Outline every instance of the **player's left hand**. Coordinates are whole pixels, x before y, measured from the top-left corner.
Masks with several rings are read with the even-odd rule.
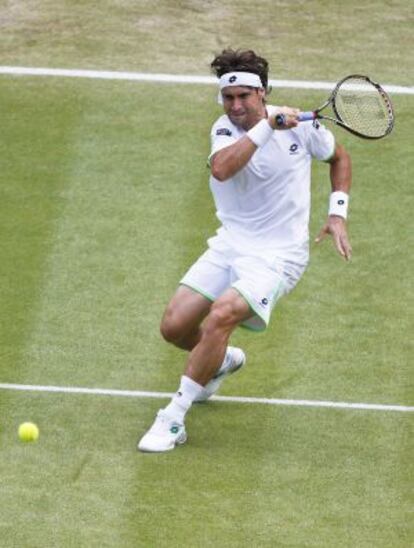
[[[329,234],[333,237],[334,244],[338,252],[345,260],[349,261],[351,259],[352,249],[348,237],[345,218],[335,215],[330,215],[327,222],[321,230],[315,240],[316,243],[320,243]]]

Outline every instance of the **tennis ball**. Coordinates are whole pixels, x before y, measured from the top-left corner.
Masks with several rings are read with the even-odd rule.
[[[18,434],[21,441],[28,442],[32,442],[37,440],[39,436],[39,430],[36,424],[29,422],[25,422],[20,425],[18,429]]]

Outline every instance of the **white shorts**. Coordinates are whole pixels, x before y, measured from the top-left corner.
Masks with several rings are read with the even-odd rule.
[[[243,254],[233,248],[219,237],[209,239],[209,248],[190,268],[181,280],[179,284],[187,286],[201,294],[209,300],[213,302],[231,287],[237,290],[248,303],[253,312],[253,316],[242,322],[241,326],[257,331],[265,330],[269,323],[272,310],[280,297],[288,293],[297,284],[307,265],[298,265],[264,253],[259,255],[253,251],[245,251]]]

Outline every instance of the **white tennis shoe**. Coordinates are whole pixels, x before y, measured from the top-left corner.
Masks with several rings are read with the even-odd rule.
[[[140,440],[137,447],[141,452],[165,452],[174,449],[176,445],[181,445],[185,443],[187,439],[187,435],[185,429],[184,424],[180,424],[176,421],[172,419],[161,409],[158,413],[155,421],[150,429]]]
[[[243,351],[240,348],[228,346],[224,361],[215,375],[204,387],[204,391],[196,398],[195,402],[201,402],[205,401],[218,391],[218,390],[227,375],[234,373],[243,367],[246,361],[246,357]]]

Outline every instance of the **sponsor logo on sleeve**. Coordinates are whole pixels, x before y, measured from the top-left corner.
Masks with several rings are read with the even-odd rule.
[[[220,128],[216,130],[216,135],[222,135],[231,136],[232,134],[231,130],[227,128]]]

